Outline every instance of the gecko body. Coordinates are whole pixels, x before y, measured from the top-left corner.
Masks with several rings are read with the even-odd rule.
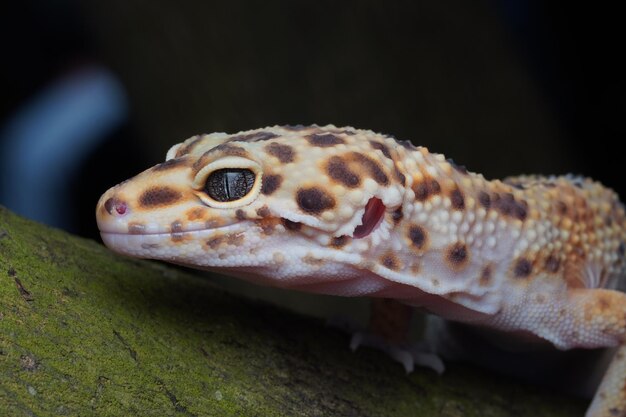
[[[385,298],[424,308],[446,319],[473,324],[548,342],[560,349],[618,347],[617,353],[588,411],[587,417],[626,417],[626,295],[616,289],[625,277],[626,215],[616,193],[591,180],[572,176],[549,177],[527,176],[491,181],[423,148],[369,131],[331,126],[277,126],[229,135],[222,133],[195,136],[169,149],[166,161],[105,192],[95,210],[104,243],[112,249],[126,255],[163,260],[202,269],[215,270],[262,284],[326,294]]]

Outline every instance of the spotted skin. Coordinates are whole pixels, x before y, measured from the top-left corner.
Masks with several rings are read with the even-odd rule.
[[[560,349],[617,347],[617,353],[589,409],[587,417],[626,417],[626,294],[615,289],[625,284],[626,220],[624,208],[614,192],[588,179],[571,176],[550,177],[524,176],[492,181],[424,148],[367,130],[299,125],[259,129],[230,135],[223,133],[195,136],[169,149],[166,161],[107,191],[100,199],[95,213],[104,243],[114,250],[127,255],[164,260],[203,269],[215,270],[262,284],[327,294],[384,298],[423,308],[446,318],[547,341]],[[251,170],[256,180],[247,194],[232,201],[215,201],[203,190],[208,175],[224,168]]]

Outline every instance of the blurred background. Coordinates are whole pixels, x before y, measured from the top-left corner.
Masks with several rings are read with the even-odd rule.
[[[561,174],[570,172],[594,177],[626,196],[623,156],[616,148],[626,136],[626,66],[623,62],[625,27],[618,12],[600,3],[558,4],[538,0],[352,1],[321,0],[244,2],[240,1],[191,1],[179,2],[128,0],[25,0],[3,2],[0,18],[0,40],[4,57],[0,72],[0,203],[23,215],[93,239],[99,239],[93,212],[98,197],[109,187],[164,159],[167,148],[194,134],[218,131],[234,132],[276,124],[343,124],[388,133],[444,154],[490,178],[525,173]]]

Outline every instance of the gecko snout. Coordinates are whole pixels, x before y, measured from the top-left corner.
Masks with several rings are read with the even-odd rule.
[[[128,221],[128,217],[131,211],[128,202],[124,199],[120,197],[114,189],[109,189],[99,200],[96,207],[96,217],[99,229],[109,231],[109,229],[117,231],[122,231],[116,229],[124,229],[124,224]]]

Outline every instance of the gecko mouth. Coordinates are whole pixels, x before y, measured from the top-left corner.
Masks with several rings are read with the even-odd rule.
[[[183,229],[181,225],[176,222],[172,224],[169,231],[157,230],[151,232],[150,227],[129,224],[127,232],[106,230],[100,229],[101,236],[125,236],[150,237],[173,238],[173,239],[196,235],[205,232],[233,232],[229,229],[234,229],[238,228],[245,229],[247,225],[253,223],[248,221],[246,222],[234,223],[217,227],[202,227],[186,229]]]
[[[194,245],[207,246],[208,249],[212,249],[211,245],[223,242],[228,243],[240,242],[246,229],[239,223],[215,228],[207,228],[181,231],[153,233],[126,233],[101,231],[100,233],[102,240],[107,247],[116,252],[123,254],[146,258],[160,258],[159,253],[166,257],[176,246],[188,244]]]

